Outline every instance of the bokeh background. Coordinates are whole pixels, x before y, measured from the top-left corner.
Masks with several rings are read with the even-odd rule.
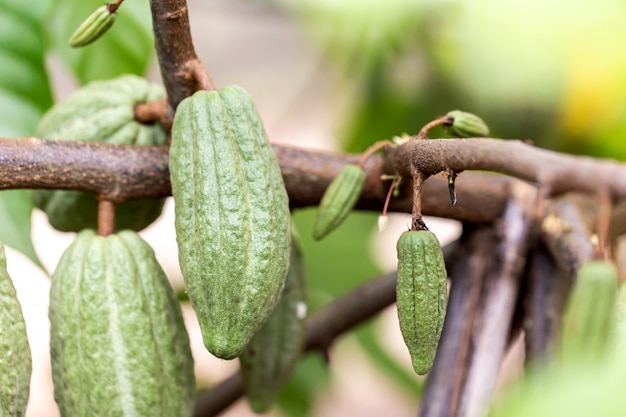
[[[478,114],[490,125],[493,137],[531,139],[536,145],[571,153],[626,159],[626,53],[626,3],[620,0],[523,0],[189,0],[191,26],[197,52],[217,86],[241,84],[254,98],[272,141],[312,148],[360,152],[373,142],[404,133],[416,133],[423,124],[450,110],[461,109]],[[29,135],[43,110],[86,82],[130,72],[141,73],[158,83],[160,75],[153,56],[148,1],[126,0],[111,33],[83,51],[70,50],[65,43],[71,32],[89,12],[102,4],[99,0],[37,0],[24,19],[41,26],[43,41],[31,43],[0,24],[0,62],[19,65],[21,51],[32,47],[42,55],[39,81],[20,89],[20,79],[0,64],[0,98],[5,114],[0,116],[0,135],[10,137]],[[392,308],[339,340],[332,351],[330,368],[319,355],[308,355],[297,368],[272,416],[414,415],[423,381],[412,373]],[[48,347],[47,305],[50,277],[32,260],[37,258],[50,273],[74,235],[52,231],[41,211],[32,211],[20,192],[1,192],[0,197],[1,239],[18,250],[8,249],[8,266],[25,313],[34,363],[29,417],[57,417],[52,392]],[[308,311],[313,311],[369,279],[395,268],[395,239],[408,226],[408,215],[394,214],[385,233],[375,232],[377,213],[354,213],[341,228],[320,243],[310,238],[315,208],[294,212],[295,225],[303,239],[310,286]],[[182,290],[173,223],[173,205],[170,198],[160,219],[141,234],[152,246],[176,289]],[[209,387],[237,370],[237,363],[217,360],[204,351],[192,310],[186,307],[184,312],[191,337],[200,387]],[[444,244],[460,234],[460,225],[450,221],[429,218],[427,222]],[[15,0],[0,0],[0,22],[9,21],[22,6]],[[243,400],[224,415],[252,415]],[[517,370],[514,359],[502,381],[502,389]],[[445,136],[445,132],[435,129],[430,136]]]

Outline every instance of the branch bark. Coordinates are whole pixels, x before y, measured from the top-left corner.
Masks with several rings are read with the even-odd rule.
[[[150,4],[152,13],[153,27],[155,38],[155,46],[163,81],[167,94],[171,111],[175,110],[179,103],[199,89],[212,89],[212,83],[210,78],[196,55],[191,34],[186,0],[151,0]]]
[[[584,192],[594,194],[601,190],[606,190],[611,196],[622,199],[626,196],[626,166],[614,160],[568,155],[534,147],[522,141],[479,138],[470,139],[413,140],[399,146],[387,148],[389,166],[385,168],[405,176],[410,175],[408,160],[421,172],[432,174],[447,170],[451,170],[458,173],[469,169],[499,172],[508,175],[544,186],[552,196],[572,191]]]
[[[553,195],[570,191],[593,193],[599,188],[607,187],[617,196],[626,196],[626,168],[615,161],[572,156],[534,148],[520,142],[491,139],[437,139],[411,142],[397,147],[388,147],[386,155],[372,155],[364,165],[367,175],[366,185],[355,209],[382,210],[389,183],[380,179],[381,174],[408,174],[409,158],[417,158],[416,164],[430,174],[449,168],[457,172],[478,169],[499,170],[503,173],[539,183],[550,188]],[[63,141],[50,141],[34,138],[9,139],[0,137],[0,189],[29,188],[70,189],[88,191],[117,203],[133,198],[157,198],[171,195],[168,166],[168,149],[164,147],[151,147]],[[456,179],[458,204],[454,207],[450,205],[446,178],[434,175],[426,181],[423,203],[423,214],[455,219],[475,223],[492,221],[502,214],[509,195],[511,178],[491,173],[477,172],[465,172]],[[358,162],[360,156],[304,149],[290,146],[274,144],[273,148],[280,163],[292,208],[298,208],[317,205],[327,186],[345,164]],[[389,210],[410,213],[412,198],[412,180],[406,180],[399,197],[392,199]],[[626,206],[623,202],[615,207],[612,231],[616,233],[626,228],[623,217]]]

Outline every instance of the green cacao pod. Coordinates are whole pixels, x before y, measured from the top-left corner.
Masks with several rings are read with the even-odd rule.
[[[20,304],[17,298],[15,289],[6,269],[6,260],[4,247],[0,244],[0,417],[13,417],[24,416],[29,394],[30,382],[32,367],[31,353],[26,331],[25,323]]]
[[[157,85],[148,83],[145,79],[132,75],[125,75],[112,80],[95,81],[80,88],[63,101],[53,106],[43,117],[36,128],[35,135],[45,139],[143,145],[165,145],[167,141],[167,133],[161,124],[144,125],[134,120],[134,108],[136,104],[159,100],[165,97],[164,89]],[[34,204],[45,212],[51,225],[59,231],[80,231],[84,228],[97,228],[97,201],[91,193],[57,190],[35,190],[30,193]],[[152,223],[160,215],[165,199],[138,199],[125,202],[116,207],[115,226],[117,230],[127,229],[140,230]]]
[[[213,91],[200,91],[182,101],[178,107],[173,123],[170,156],[170,168],[172,191],[175,203],[175,222],[180,264],[190,300],[199,320],[205,346],[216,357],[232,359],[242,354],[250,339],[268,318],[279,298],[288,268],[290,244],[290,215],[287,195],[278,163],[270,145],[261,120],[249,95],[240,87],[230,86]]]
[[[454,118],[452,124],[447,126],[449,133],[455,136],[463,138],[474,137],[483,137],[489,135],[489,129],[485,122],[478,116],[471,113],[458,110],[454,110],[447,113],[446,116]]]
[[[340,226],[350,213],[359,197],[365,183],[366,175],[361,167],[353,164],[347,164],[333,180],[326,190],[323,196],[317,211],[315,222],[313,228],[313,236],[318,241]]]
[[[285,381],[293,369],[301,353],[305,339],[306,291],[306,273],[302,258],[302,253],[292,236],[291,259],[284,287],[280,300],[267,321],[253,337],[244,352],[240,357],[241,371],[245,393],[252,410],[257,413],[267,412],[274,403]]]
[[[598,260],[592,260],[583,264],[578,271],[574,287],[568,301],[564,318],[561,345],[564,360],[578,363],[582,359],[596,359],[604,356],[607,350],[611,345],[611,339],[615,333],[617,309],[617,269],[610,261]]]
[[[98,8],[84,20],[72,35],[69,40],[69,45],[72,47],[79,47],[87,45],[95,41],[110,29],[118,15],[114,12],[110,12],[109,5],[103,5]]]
[[[188,338],[178,301],[150,246],[133,231],[125,231],[105,237],[96,235],[92,229],[86,229],[80,233],[63,254],[52,279],[50,296],[51,358],[55,398],[63,417],[77,416],[190,416],[192,412],[195,387],[192,358]]]
[[[445,316],[447,293],[447,275],[442,251],[438,239],[431,231],[406,231],[400,237],[397,243],[398,269],[397,290],[397,308],[401,332],[405,343],[409,351],[414,369],[417,374],[423,375],[429,371],[433,363]]]

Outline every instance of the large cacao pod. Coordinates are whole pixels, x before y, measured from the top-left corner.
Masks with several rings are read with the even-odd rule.
[[[102,142],[113,144],[144,145],[165,145],[167,141],[167,133],[160,123],[148,125],[137,122],[134,118],[134,109],[135,105],[165,98],[165,93],[161,86],[149,83],[145,79],[132,75],[125,75],[112,80],[92,82],[79,89],[64,100],[54,105],[43,117],[36,128],[35,135],[39,138],[69,141]],[[93,194],[75,191],[53,190],[35,190],[30,193],[34,204],[45,212],[51,225],[59,231],[80,231],[84,228],[97,228],[97,202]],[[115,228],[119,230],[125,229],[140,230],[152,223],[160,215],[165,199],[137,199],[124,202],[116,207]]]
[[[62,416],[157,416],[168,417],[191,416],[195,386],[191,352],[178,301],[150,246],[133,231],[125,231],[105,237],[96,235],[92,229],[86,229],[78,234],[61,258],[52,279],[49,316],[51,327],[51,358],[55,397]]]
[[[28,399],[32,366],[31,353],[26,331],[25,323],[20,304],[17,298],[15,289],[6,269],[6,260],[4,248],[0,243],[0,417],[15,417],[24,416]]]
[[[405,343],[409,351],[414,369],[417,374],[423,375],[429,371],[433,363],[445,316],[447,295],[447,275],[442,251],[437,237],[430,231],[422,230],[420,231],[406,231],[400,237],[397,243],[398,269],[397,290],[397,308],[401,332]]]
[[[306,273],[302,257],[302,253],[294,238],[292,238],[291,256],[289,268],[280,300],[267,321],[253,337],[244,352],[239,358],[240,360],[244,391],[252,410],[257,413],[263,413],[269,410],[274,403],[284,383],[291,373],[301,353],[305,339],[306,293]]]
[[[280,296],[289,262],[290,226],[288,200],[279,165],[271,148],[261,120],[249,95],[241,87],[231,86],[214,91],[200,91],[182,101],[178,107],[173,123],[170,156],[170,168],[172,191],[175,203],[175,222],[180,264],[190,300],[199,320],[205,346],[215,356],[229,360],[240,355],[253,335],[268,318]]]

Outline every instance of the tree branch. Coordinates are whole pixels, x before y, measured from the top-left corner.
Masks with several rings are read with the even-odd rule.
[[[164,85],[167,93],[171,110],[175,109],[182,100],[199,89],[212,89],[210,78],[201,64],[195,52],[190,30],[187,4],[185,0],[150,0],[156,49]]]
[[[429,174],[434,174],[449,169],[457,173],[466,170],[482,170],[498,172],[547,187],[551,195],[557,195],[572,191],[577,191],[595,194],[601,189],[605,189],[615,198],[626,198],[626,166],[613,160],[567,155],[534,147],[522,141],[478,138],[464,139],[414,140],[402,145],[387,148],[389,166],[385,169],[406,176],[410,175],[408,160],[420,171]]]
[[[389,183],[380,179],[382,174],[408,174],[408,160],[417,158],[416,165],[430,173],[449,167],[457,172],[475,169],[498,169],[503,173],[534,181],[547,181],[553,195],[570,191],[594,192],[600,188],[609,188],[615,196],[626,196],[626,167],[611,160],[572,156],[534,148],[517,141],[489,139],[437,139],[412,142],[395,147],[387,147],[386,155],[372,155],[364,165],[367,175],[365,187],[355,209],[381,211],[384,204]],[[0,189],[29,188],[70,189],[87,191],[116,203],[135,198],[158,198],[171,195],[167,147],[154,147],[46,140],[33,138],[9,139],[0,137]],[[426,181],[423,202],[423,214],[476,223],[491,221],[501,216],[510,193],[511,178],[493,173],[465,172],[456,179],[458,205],[450,206],[447,180],[442,176],[432,176]],[[327,186],[346,163],[358,163],[360,156],[299,148],[291,146],[274,144],[273,148],[279,160],[292,209],[318,205]],[[401,188],[400,196],[391,200],[389,210],[410,213],[412,201],[412,181],[408,178]],[[615,206],[611,228],[614,234],[626,229],[625,215],[626,203]],[[592,210],[598,205],[588,198]]]
[[[64,141],[53,141],[34,138],[9,139],[0,137],[0,189],[31,188],[66,189],[86,191],[117,203],[136,198],[158,198],[171,195],[168,162],[168,148]],[[458,181],[457,192],[459,203],[452,210],[448,201],[447,184],[444,178],[435,177],[426,183],[423,205],[424,214],[445,217],[473,222],[485,222],[498,216],[502,210],[507,197],[507,184],[511,181],[507,177],[486,173],[467,173]],[[292,209],[318,205],[326,188],[344,165],[358,161],[360,155],[349,155],[274,144],[273,148],[279,160]],[[373,155],[365,165],[367,176],[366,184],[356,208],[364,210],[381,210],[385,201],[388,183],[380,179],[384,158],[380,155]],[[409,180],[406,188],[400,197],[392,199],[389,210],[410,213],[412,198],[410,193],[411,185]]]

